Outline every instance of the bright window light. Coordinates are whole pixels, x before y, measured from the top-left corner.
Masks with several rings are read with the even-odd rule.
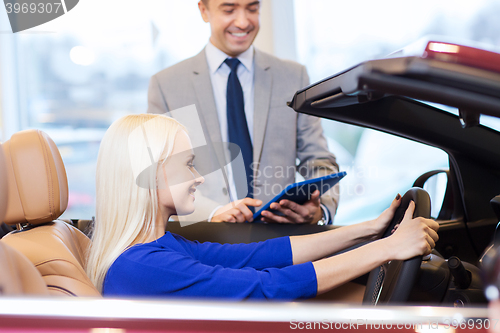
[[[95,55],[93,51],[83,46],[76,46],[71,49],[70,54],[70,58],[74,63],[79,65],[86,66],[91,65],[95,60]]]
[[[429,44],[429,50],[436,52],[449,53],[458,53],[460,48],[456,45],[454,45],[443,43],[434,43],[434,42]]]

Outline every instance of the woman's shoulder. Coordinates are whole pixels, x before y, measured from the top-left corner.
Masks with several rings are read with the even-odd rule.
[[[151,242],[135,244],[127,249],[120,255],[118,259],[135,262],[144,263],[146,256],[153,253],[160,254],[163,252],[165,253],[174,252],[185,252],[186,248],[186,243],[190,242],[181,236],[167,232],[165,235]]]

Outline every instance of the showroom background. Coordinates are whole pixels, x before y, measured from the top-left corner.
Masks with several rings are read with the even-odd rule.
[[[95,166],[100,139],[112,121],[125,114],[146,112],[147,106],[147,90],[150,76],[160,70],[199,52],[207,42],[210,33],[209,26],[202,21],[197,6],[197,0],[146,0],[141,2],[129,0],[83,0],[70,12],[50,22],[13,35],[5,8],[0,9],[0,140],[5,142],[14,132],[28,128],[38,128],[47,132],[57,143],[67,168],[70,190],[69,208],[62,218],[89,219],[95,214]],[[362,0],[341,2],[328,0],[262,0],[261,30],[255,44],[262,50],[306,64],[312,83],[363,61],[384,56],[430,34],[465,39],[500,48],[500,2],[492,0],[423,0],[416,2],[393,0],[372,1]],[[404,193],[418,176],[428,170],[448,167],[447,155],[442,151],[403,139],[353,126],[322,120],[330,148],[337,156],[341,169],[349,173],[341,183],[341,201],[335,224],[348,224],[377,216],[398,192]],[[437,199],[444,187],[437,184],[428,188]],[[498,121],[483,118],[484,122],[499,129]]]

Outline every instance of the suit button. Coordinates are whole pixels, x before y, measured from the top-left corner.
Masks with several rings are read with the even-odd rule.
[[[223,195],[227,195],[228,193],[227,189],[225,186],[222,190]]]

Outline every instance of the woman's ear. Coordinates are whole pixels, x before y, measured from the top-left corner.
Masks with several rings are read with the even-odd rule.
[[[156,188],[159,189],[164,189],[168,188],[168,186],[164,168],[163,169],[163,164],[159,164],[156,175]]]
[[[159,174],[158,169],[158,163],[154,163],[145,169],[137,176],[136,181],[136,185],[140,187],[140,188],[149,189],[152,187],[158,187],[158,179]],[[151,184],[151,178],[154,173],[156,169],[156,184]],[[162,169],[161,167],[160,170]]]

